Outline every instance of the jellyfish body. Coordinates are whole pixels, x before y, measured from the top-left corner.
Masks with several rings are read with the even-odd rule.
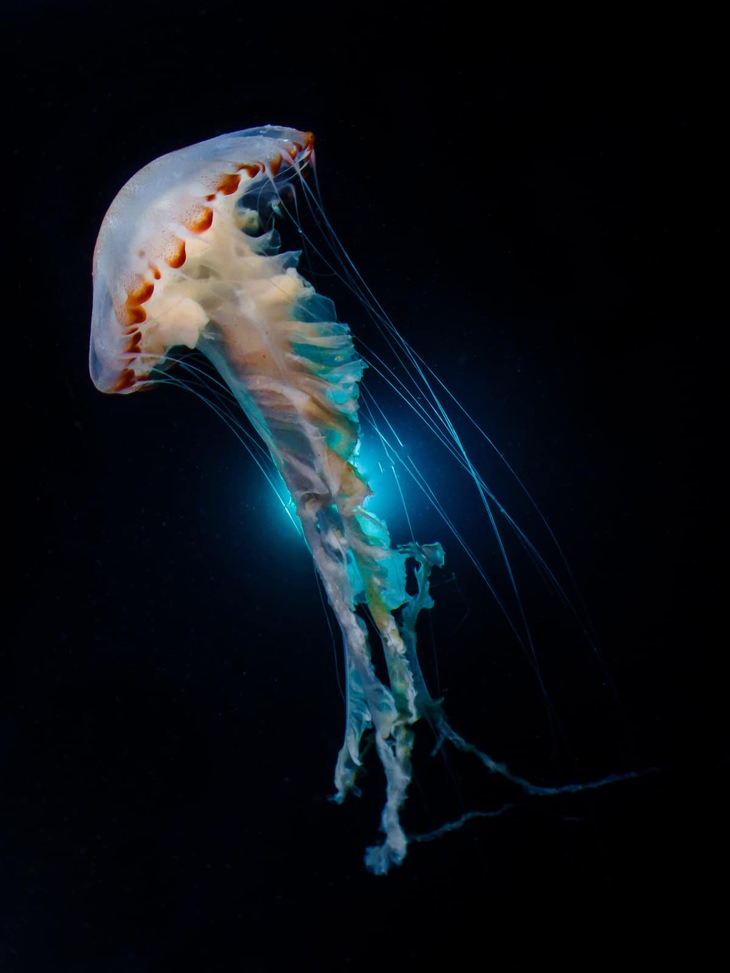
[[[446,740],[532,795],[584,790],[633,775],[612,776],[587,784],[541,787],[524,780],[461,737],[448,723],[440,703],[429,694],[419,663],[416,630],[419,612],[434,605],[429,588],[431,570],[444,564],[440,543],[392,545],[386,524],[364,505],[372,490],[358,465],[360,381],[365,368],[347,325],[338,321],[332,301],[318,294],[298,270],[299,253],[281,252],[274,220],[288,191],[314,167],[313,135],[286,128],[267,126],[221,136],[165,155],[143,168],[121,189],[104,218],[95,249],[89,373],[100,392],[130,393],[151,386],[180,346],[199,350],[212,362],[267,449],[287,487],[320,578],[342,633],[346,663],[346,726],[335,770],[335,799],[341,802],[356,787],[364,739],[372,736],[387,781],[381,822],[383,841],[367,850],[366,865],[377,875],[402,862],[408,846],[399,816],[410,782],[415,723],[425,717],[440,743]],[[380,641],[388,675],[381,679],[372,663],[371,634]],[[462,449],[459,457],[486,505],[488,490]],[[521,543],[532,549],[542,571],[550,571],[522,531],[509,520]],[[472,812],[432,834],[449,831],[481,813]],[[412,562],[415,591],[406,590],[406,564]],[[422,369],[412,350],[404,343],[409,359]]]
[[[333,303],[319,295],[297,270],[298,253],[278,253],[276,230],[262,231],[262,212],[276,203],[288,181],[300,178],[313,160],[312,135],[270,126],[219,137],[159,158],[135,175],[116,197],[103,222],[95,250],[90,362],[91,377],[100,391],[128,393],[147,387],[173,347],[198,348],[212,361],[269,450],[293,500],[309,548],[342,633],[346,662],[346,729],[334,776],[338,802],[355,786],[364,734],[372,732],[388,785],[382,819],[383,843],[368,851],[367,864],[378,874],[403,860],[407,843],[398,815],[409,785],[413,725],[422,715],[436,713],[438,706],[428,693],[418,663],[415,632],[418,611],[432,604],[428,589],[431,567],[442,564],[443,552],[437,543],[393,549],[386,524],[363,506],[371,491],[357,464],[359,383],[365,366],[354,347],[349,326],[336,320]],[[369,616],[381,642],[387,665],[387,686],[375,673],[363,610]],[[415,559],[418,593],[406,593],[406,559]]]

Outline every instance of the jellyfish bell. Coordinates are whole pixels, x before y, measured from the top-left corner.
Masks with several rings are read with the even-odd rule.
[[[95,386],[102,392],[132,392],[147,385],[152,370],[162,363],[173,346],[195,347],[213,312],[221,308],[246,276],[245,261],[249,259],[250,288],[254,290],[255,258],[270,242],[254,235],[260,230],[262,194],[278,198],[286,181],[302,175],[313,159],[313,135],[291,129],[267,126],[221,136],[162,156],[144,167],[126,183],[111,205],[100,228],[93,261],[93,303],[90,350],[90,373]],[[293,274],[288,281],[259,282],[258,289],[268,290],[271,300],[275,286],[295,287]],[[243,205],[248,193],[253,197],[251,206]]]
[[[274,218],[283,213],[299,227],[296,209],[286,192],[297,185],[316,210],[320,230],[403,370],[398,374],[377,354],[368,354],[370,369],[384,379],[470,480],[496,540],[516,609],[515,620],[420,470],[398,449],[399,435],[384,415],[378,434],[386,464],[399,462],[463,547],[521,642],[532,644],[501,532],[510,530],[563,600],[566,594],[539,551],[494,496],[470,458],[449,413],[462,407],[390,322],[352,266],[303,179],[314,166],[313,135],[286,128],[267,126],[221,136],[165,155],[146,166],[122,188],[103,220],[95,251],[90,373],[98,390],[125,394],[150,387],[180,347],[199,350],[211,363],[258,435],[253,456],[268,455],[284,484],[341,634],[345,658],[346,702],[345,734],[334,772],[336,801],[357,789],[365,743],[373,742],[385,776],[385,798],[380,825],[383,838],[366,853],[367,868],[380,875],[403,861],[409,844],[399,816],[411,781],[415,723],[428,722],[439,745],[447,741],[528,794],[549,795],[601,786],[617,777],[581,784],[542,788],[525,780],[460,736],[429,691],[420,665],[417,632],[419,614],[433,606],[431,575],[444,564],[444,549],[434,538],[393,546],[387,525],[367,503],[373,493],[364,466],[360,464],[361,382],[366,366],[347,324],[338,321],[333,304],[298,272],[299,252],[281,251]],[[378,430],[376,406],[368,403],[367,420]],[[438,832],[454,829],[478,814],[473,811]],[[373,642],[385,665],[373,664]]]

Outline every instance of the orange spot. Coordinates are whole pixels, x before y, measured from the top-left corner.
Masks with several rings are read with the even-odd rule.
[[[159,280],[161,277],[161,273],[159,269],[154,265],[150,265],[150,269],[155,280]]]
[[[314,135],[310,132],[302,133],[304,135],[304,139],[303,143],[297,142],[296,141],[292,143],[295,148],[295,152],[292,158],[292,163],[298,155],[306,154],[308,157],[311,152],[314,142]]]
[[[177,269],[185,263],[186,257],[185,243],[181,239],[177,243],[177,247],[175,252],[170,257],[166,258],[166,262],[172,269]]]
[[[145,310],[139,306],[133,305],[131,306],[128,304],[125,309],[125,323],[127,326],[139,324],[145,321],[147,316]]]
[[[277,154],[277,156],[271,160],[269,168],[270,168],[271,175],[275,177],[278,173],[280,169],[283,160],[281,154]]]
[[[235,192],[238,188],[241,179],[240,174],[225,174],[216,188],[217,192],[219,192],[223,195],[229,195]]]
[[[135,291],[130,291],[127,297],[127,305],[137,305],[142,304],[150,299],[154,291],[154,284],[148,281],[144,281]]]
[[[119,375],[115,382],[112,390],[115,392],[121,392],[132,387],[136,381],[134,373],[131,369],[124,369]]]
[[[202,207],[201,211],[194,217],[185,224],[186,228],[196,233],[201,233],[207,230],[211,225],[213,221],[213,211],[208,207]]]
[[[262,163],[256,162],[257,163],[245,164],[241,164],[236,167],[241,171],[245,171],[250,178],[252,179],[265,169]]]

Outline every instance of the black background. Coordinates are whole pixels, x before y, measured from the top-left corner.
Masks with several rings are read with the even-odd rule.
[[[711,23],[640,26],[630,21],[504,25],[457,2],[444,9],[391,5],[87,3],[9,5],[4,25],[8,111],[3,144],[12,174],[5,186],[6,608],[0,710],[0,971],[89,971],[401,969],[410,962],[504,969],[549,956],[590,968],[610,950],[665,954],[711,942],[717,904],[710,878],[726,867],[724,775],[727,771],[725,629],[717,624],[724,556],[719,469],[723,461],[721,288],[725,229],[719,209],[718,64]],[[276,521],[266,486],[228,430],[195,397],[171,388],[119,399],[98,395],[87,374],[91,254],[103,212],[125,180],[159,154],[218,134],[268,123],[313,130],[326,212],[361,271],[400,328],[492,435],[529,486],[560,537],[595,625],[603,664],[541,648],[564,741],[556,757],[530,669],[475,625],[448,622],[482,595],[446,584],[440,600],[439,685],[455,727],[520,773],[548,784],[658,767],[639,779],[569,798],[538,801],[413,849],[402,868],[383,879],[365,873],[361,852],[375,837],[383,782],[372,765],[361,801],[328,802],[343,713],[333,644],[306,551]],[[405,826],[424,831],[467,808],[494,808],[515,797],[473,765],[455,759],[428,792],[429,760],[419,760]]]

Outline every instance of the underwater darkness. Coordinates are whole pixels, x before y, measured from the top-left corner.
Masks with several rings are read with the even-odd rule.
[[[464,4],[445,18],[424,8],[401,15],[393,5],[277,5],[51,2],[5,4],[8,184],[6,188],[6,608],[0,680],[0,973],[119,973],[395,969],[426,960],[471,969],[475,954],[498,970],[542,956],[620,953],[633,933],[632,955],[652,959],[690,944],[699,969],[721,905],[703,874],[726,868],[727,705],[719,606],[721,417],[720,251],[717,61],[686,24],[646,39],[620,25],[586,30],[581,47],[552,38],[535,50],[495,20],[485,38]],[[596,653],[516,554],[549,703],[543,699],[532,666],[431,509],[415,496],[409,506],[419,541],[444,543],[448,563],[433,588],[437,605],[421,629],[425,672],[456,730],[524,777],[547,786],[654,768],[636,779],[577,795],[527,800],[463,756],[431,757],[428,727],[419,727],[405,829],[424,833],[471,810],[515,809],[410,849],[403,866],[382,879],[365,872],[362,853],[376,838],[384,786],[376,761],[367,756],[362,798],[329,802],[344,716],[338,639],[331,634],[309,557],[247,453],[224,424],[192,394],[164,385],[142,396],[101,396],[87,373],[92,250],[104,212],[123,183],[152,158],[208,137],[268,123],[313,130],[325,212],[359,270],[402,332],[504,452],[547,517],[569,561],[595,634]],[[430,450],[416,419],[399,416],[408,446],[498,577],[500,572],[474,494]],[[471,432],[469,450],[510,511],[547,547],[532,508]],[[362,342],[377,341],[362,308],[316,266],[313,280]],[[376,499],[396,541],[409,538],[391,480],[382,479]]]

